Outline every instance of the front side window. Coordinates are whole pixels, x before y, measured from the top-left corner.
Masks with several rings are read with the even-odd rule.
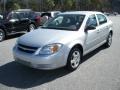
[[[9,15],[8,13],[7,19],[10,19],[8,20],[13,19],[18,19],[18,17],[17,13],[10,13]]]
[[[57,16],[51,19],[46,23],[43,25],[43,28],[54,29],[67,30],[71,31],[75,31],[79,29],[84,19],[85,15],[81,15],[67,14],[62,14],[64,15],[60,14],[62,15],[57,15]]]
[[[107,22],[107,18],[103,15],[101,14],[97,14],[97,17],[100,25],[106,23]]]
[[[91,15],[91,17],[90,15],[87,21],[86,26],[87,27],[88,26],[92,26],[96,27],[97,26],[97,22],[96,17],[95,15]]]

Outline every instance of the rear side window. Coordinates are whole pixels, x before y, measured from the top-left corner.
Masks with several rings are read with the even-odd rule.
[[[24,12],[24,18],[33,18],[35,16],[33,12]]]
[[[35,18],[36,16],[37,15],[33,12],[28,12],[28,18]]]
[[[55,15],[54,16],[58,15],[60,13],[57,12],[53,14]]]
[[[18,13],[20,19],[26,18],[25,17],[24,13]]]
[[[106,23],[107,22],[107,18],[103,15],[101,14],[97,14],[97,17],[100,25]]]

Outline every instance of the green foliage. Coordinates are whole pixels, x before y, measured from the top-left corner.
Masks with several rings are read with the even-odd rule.
[[[65,3],[63,5],[63,10],[71,10],[75,9],[76,0],[64,0],[61,2]]]
[[[31,8],[33,10],[37,10],[38,9],[37,2],[34,0],[29,0],[28,2],[29,8]]]
[[[50,7],[54,7],[55,5],[54,0],[47,0],[47,2],[46,2],[49,8]]]
[[[80,5],[81,5],[81,9],[84,10],[102,10],[102,8],[108,7],[107,8],[111,6],[111,5],[108,1],[104,0],[81,0]]]
[[[7,11],[12,10],[20,9],[19,1],[17,0],[11,0],[7,2],[6,5],[6,10],[9,10]]]
[[[20,9],[21,8],[19,4],[18,3],[14,3],[13,7],[14,9],[15,10]]]
[[[6,10],[10,10],[24,8],[28,8],[38,11],[42,10],[41,11],[57,10],[101,10],[105,8],[111,8],[111,3],[107,1],[110,1],[108,0],[42,0],[44,2],[41,2],[41,0],[26,0],[27,1],[23,0],[8,0],[6,4]],[[2,5],[1,5],[2,7],[1,8],[4,6]],[[75,2],[78,1],[77,3]]]
[[[46,0],[47,9],[49,10],[50,8],[53,9],[55,5],[54,0]]]
[[[42,6],[39,8],[42,8],[42,11],[46,11],[55,9],[54,6],[55,8],[55,4],[54,0],[45,0],[41,3],[43,4],[39,4]]]

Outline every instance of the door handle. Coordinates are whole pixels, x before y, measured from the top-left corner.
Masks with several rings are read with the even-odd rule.
[[[109,29],[109,26],[106,26],[105,29]]]
[[[97,33],[100,33],[100,30],[97,30]]]

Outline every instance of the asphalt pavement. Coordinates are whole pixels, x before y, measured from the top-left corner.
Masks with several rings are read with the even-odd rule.
[[[75,72],[69,72],[63,68],[55,70],[47,71],[38,70],[26,67],[19,64],[15,62],[14,61],[12,54],[12,49],[17,39],[20,35],[16,35],[8,37],[5,41],[1,42],[0,43],[0,90],[120,90],[120,16],[111,16],[109,17],[113,22],[114,27],[113,42],[111,47],[106,49],[107,48],[101,47],[99,48],[84,57],[84,61]]]

